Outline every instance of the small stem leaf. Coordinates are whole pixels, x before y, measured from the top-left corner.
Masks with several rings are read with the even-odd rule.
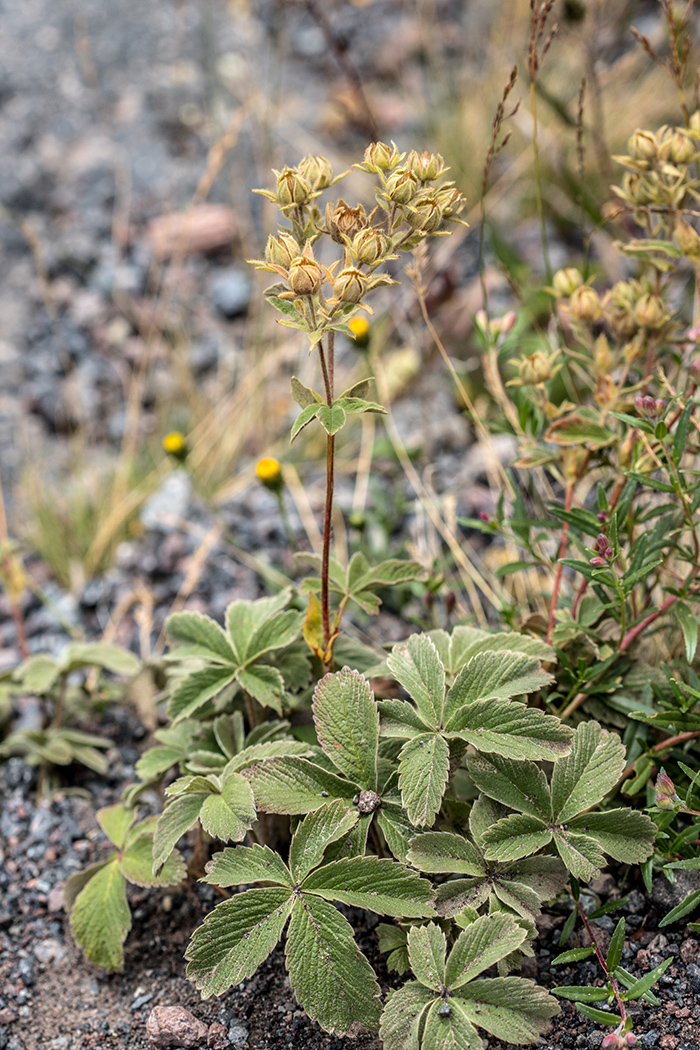
[[[277,853],[268,847],[256,844],[251,847],[242,846],[228,847],[216,854],[206,865],[206,875],[200,880],[220,887],[236,886],[257,881],[274,883],[292,888],[293,884],[288,869]]]
[[[381,414],[388,414],[387,409],[377,403],[369,401],[356,397],[341,396],[336,402],[336,406],[342,407],[347,414],[352,414],[370,412]]]
[[[152,844],[152,871],[158,875],[178,841],[198,820],[203,803],[209,795],[202,792],[190,792],[179,795],[167,804],[157,823]]]
[[[649,816],[638,811],[626,808],[593,813],[584,814],[569,821],[569,829],[581,832],[594,838],[603,851],[619,861],[630,864],[643,863],[652,853],[657,830],[656,826]]]
[[[346,807],[350,806],[357,789],[354,785],[303,758],[283,757],[262,762],[245,771],[245,776],[252,786],[256,806],[264,811],[282,814],[301,814],[311,812],[326,804],[329,799],[339,798],[346,800]]]
[[[402,738],[409,738],[424,733],[429,726],[424,722],[419,712],[410,704],[404,701],[396,699],[378,701],[378,707],[381,719],[381,732],[383,736]]]
[[[215,697],[236,680],[237,674],[231,667],[209,666],[192,673],[179,684],[172,693],[168,706],[168,715],[175,724],[186,718],[190,717],[209,700]]]
[[[431,824],[441,804],[449,774],[449,752],[447,743],[441,736],[425,734],[405,742],[401,750],[399,768],[399,787],[404,808],[411,823],[417,826]]]
[[[635,1000],[647,994],[653,986],[665,972],[674,960],[673,956],[671,956],[640,979],[629,985],[624,995],[625,1000]]]
[[[96,816],[101,828],[113,844],[120,850],[123,846],[129,830],[135,822],[137,814],[135,809],[126,807],[122,804],[118,804],[103,808],[97,811]]]
[[[321,404],[318,409],[317,414],[319,421],[329,436],[333,436],[345,425],[346,419],[346,413],[342,405],[336,401],[333,405]]]
[[[364,399],[368,393],[374,377],[369,377],[359,381],[349,388],[343,391],[340,396],[342,398],[360,398]]]
[[[551,819],[551,805],[547,780],[544,772],[532,762],[514,762],[501,756],[491,754],[487,756],[477,755],[469,758],[468,765],[469,773],[477,787],[487,796],[508,807],[547,822]]]
[[[483,1042],[468,1018],[460,1000],[451,998],[446,1001],[450,1009],[449,1014],[441,1013],[442,1001],[438,1000],[432,1003],[427,1013],[421,1046],[433,1050],[482,1050]]]
[[[512,861],[530,856],[552,840],[552,829],[538,817],[516,813],[498,821],[484,837],[486,859],[502,862]]]
[[[594,838],[581,834],[575,834],[558,826],[554,829],[554,842],[561,857],[568,870],[578,879],[583,882],[588,882],[600,874],[600,869],[605,865],[605,858]]]
[[[446,984],[451,991],[464,985],[490,966],[496,963],[518,948],[527,939],[527,931],[515,921],[514,917],[504,912],[496,912],[478,918],[460,934],[448,958],[446,968]]]
[[[471,744],[479,751],[495,753],[518,760],[556,760],[569,753],[572,731],[555,717],[513,701],[493,699],[473,700],[469,705],[454,711],[447,724],[447,730]]]
[[[272,651],[285,648],[299,637],[303,618],[303,614],[290,610],[272,616],[265,620],[251,635],[245,648],[242,662],[248,665],[259,659],[263,655]]]
[[[160,867],[156,875],[153,870],[153,833],[146,833],[136,838],[123,852],[120,865],[123,874],[129,883],[142,887],[178,885],[186,876],[186,867],[181,855],[171,852],[165,863]]]
[[[447,945],[445,934],[439,926],[432,922],[423,927],[413,926],[410,930],[408,936],[408,947],[409,959],[413,972],[421,983],[439,994],[445,985],[445,969]]]
[[[319,681],[314,693],[313,712],[319,743],[334,764],[350,780],[366,789],[377,791],[377,754],[379,738],[379,715],[369,684],[365,678],[357,672],[345,667],[339,672],[327,675]]]
[[[541,689],[553,682],[553,676],[543,670],[538,659],[517,652],[503,650],[499,652],[489,651],[476,653],[461,670],[448,694],[445,706],[446,726],[450,727],[455,713],[465,706],[477,700],[498,699],[502,700]]]
[[[290,981],[299,1002],[310,1018],[318,1022],[325,1031],[342,1035],[358,1022],[371,1030],[378,1029],[381,1011],[380,990],[373,969],[354,943],[352,928],[332,904],[309,894],[295,901],[287,939],[286,958]]]
[[[394,647],[387,663],[391,672],[412,698],[421,716],[428,726],[435,728],[441,726],[445,695],[445,672],[436,648],[431,639],[426,634],[414,634],[409,639],[407,644],[402,643]]]
[[[293,424],[290,434],[290,441],[293,441],[298,435],[313,419],[317,417],[323,405],[314,402],[303,409]]]
[[[63,892],[63,902],[66,913],[70,914],[77,898],[80,893],[94,876],[114,860],[117,854],[113,854],[106,860],[90,866],[69,876],[64,885]]]
[[[552,989],[553,994],[562,998],[566,998],[578,1002],[597,1002],[606,1000],[609,995],[607,988],[597,988],[585,986],[560,986]]]
[[[622,1020],[620,1015],[615,1013],[597,1009],[581,1002],[576,1002],[576,1009],[585,1017],[597,1024],[603,1024],[611,1026],[617,1026],[621,1024]]]
[[[89,960],[107,970],[123,971],[123,945],[131,925],[131,917],[126,895],[126,880],[120,869],[119,860],[117,856],[90,879],[77,897],[71,911],[70,922],[73,935]]]
[[[212,618],[203,614],[194,612],[178,612],[170,615],[165,622],[165,628],[170,638],[177,642],[188,643],[208,649],[214,657],[223,662],[233,664],[237,663],[236,655],[224,631]]]
[[[559,823],[564,823],[600,801],[615,785],[625,767],[625,747],[615,734],[602,729],[598,723],[591,721],[582,723],[577,727],[570,755],[556,763],[551,782],[552,810]]]
[[[463,836],[449,832],[428,832],[417,835],[412,839],[408,859],[409,863],[423,872],[449,874],[463,874],[482,877],[485,873],[484,862],[475,846]]]
[[[561,953],[550,961],[550,965],[562,965],[571,962],[578,962],[586,959],[596,952],[593,946],[588,947],[584,947],[572,949]]]
[[[222,994],[230,987],[251,976],[277,944],[292,909],[293,898],[289,889],[272,887],[245,891],[219,904],[196,930],[185,952],[185,957],[188,961],[187,975],[201,991],[203,999]]]
[[[611,938],[606,958],[606,966],[608,974],[612,974],[621,961],[624,946],[625,928],[625,919],[620,917]]]
[[[394,857],[403,863],[407,863],[407,856],[411,840],[416,833],[416,828],[409,822],[402,809],[396,806],[383,805],[376,814],[376,821]]]
[[[559,1013],[560,1007],[555,999],[532,981],[514,976],[505,978],[483,979],[471,982],[454,997],[459,1002],[470,1021],[497,1038],[509,1043],[523,1044],[536,1042],[539,1036],[545,1033],[552,1017]]]
[[[276,668],[263,664],[255,664],[237,673],[237,679],[242,688],[252,696],[262,706],[272,707],[278,714],[282,715],[284,692],[284,680],[280,671]]]
[[[322,861],[325,850],[332,843],[347,835],[357,824],[360,815],[356,808],[351,808],[341,799],[336,799],[311,812],[298,826],[292,838],[289,856],[289,865],[294,879],[299,882]]]
[[[555,650],[541,639],[513,632],[492,632],[459,624],[453,630],[449,638],[449,655],[443,661],[450,674],[455,675],[477,654],[488,651],[499,652],[505,650],[524,654],[541,661],[554,662],[556,658]]]
[[[668,912],[659,922],[660,927],[669,925],[688,914],[700,905],[700,888],[690,893],[683,901]]]
[[[428,1008],[436,999],[435,993],[416,981],[409,981],[399,989],[390,993],[381,1018],[380,1035],[384,1050],[419,1050],[421,1043],[421,1034]]]
[[[338,860],[324,865],[311,873],[302,884],[303,893],[314,893],[325,899],[376,912],[404,918],[426,918],[434,915],[434,909],[429,902],[432,896],[432,889],[430,881],[420,878],[417,874],[394,860],[378,858],[374,856],[363,856]]]
[[[291,388],[294,399],[300,408],[304,409],[312,405],[322,403],[322,397],[310,388],[301,383],[294,375],[291,379]]]
[[[242,840],[255,820],[256,814],[252,791],[248,782],[237,772],[228,776],[223,784],[221,793],[211,794],[203,801],[199,817],[203,828],[210,835],[224,842]]]
[[[684,639],[686,654],[686,658],[689,664],[692,664],[696,654],[698,642],[698,634],[699,628],[698,621],[687,606],[682,602],[675,602],[673,610],[676,618],[681,628]]]

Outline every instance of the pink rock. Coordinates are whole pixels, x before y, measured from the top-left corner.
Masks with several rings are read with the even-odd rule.
[[[146,1029],[148,1039],[157,1047],[181,1047],[192,1050],[207,1043],[208,1026],[200,1021],[188,1010],[179,1006],[157,1006],[151,1012],[148,1019]]]

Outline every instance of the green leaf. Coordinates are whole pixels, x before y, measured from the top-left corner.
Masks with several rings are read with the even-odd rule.
[[[502,862],[512,861],[531,855],[551,841],[553,833],[540,818],[517,813],[500,820],[484,836],[486,859]]]
[[[142,887],[163,886],[173,886],[183,881],[186,876],[186,866],[181,856],[176,853],[172,853],[156,876],[153,872],[153,832],[147,832],[134,839],[124,851],[121,860],[121,871],[129,883]]]
[[[109,858],[71,875],[66,881],[63,888],[63,901],[65,910],[69,916],[78,896],[92,878],[101,870],[118,858],[118,854],[112,854]]]
[[[171,696],[168,707],[169,716],[175,724],[192,715],[209,700],[216,696],[236,680],[236,671],[230,667],[210,666],[193,673],[186,678],[176,687]]]
[[[311,388],[307,387],[303,384],[294,376],[291,377],[291,388],[294,399],[301,408],[304,409],[312,405],[322,403],[323,398]]]
[[[434,643],[426,634],[416,634],[411,636],[406,644],[402,643],[394,647],[387,663],[391,672],[412,698],[425,723],[433,728],[441,725],[445,698],[445,672]]]
[[[346,413],[341,404],[337,401],[331,406],[324,404],[318,407],[317,416],[319,421],[330,437],[335,434],[345,425],[346,419]]]
[[[603,1001],[608,998],[608,992],[606,988],[597,988],[585,986],[562,986],[552,988],[553,994],[561,998],[565,998],[579,1002],[590,1002]]]
[[[325,1031],[342,1035],[358,1022],[373,1030],[378,1029],[381,1011],[380,990],[373,970],[354,942],[352,929],[349,924],[332,905],[309,894],[295,902],[287,938],[286,957],[290,981],[297,998],[309,1017],[318,1022]]]
[[[534,1043],[547,1030],[551,1018],[559,1012],[559,1003],[543,989],[529,980],[514,976],[504,978],[482,979],[471,982],[455,997],[471,1022],[497,1038],[509,1043]]]
[[[381,1019],[380,1036],[384,1050],[420,1050],[420,1030],[429,1006],[435,1001],[435,992],[416,981],[409,981],[398,990],[390,992]],[[482,1050],[483,1045],[476,1046],[476,1050]]]
[[[277,944],[292,909],[293,899],[288,888],[271,887],[245,891],[219,904],[196,930],[185,952],[185,957],[188,961],[187,975],[201,992],[204,999],[221,994],[252,975]]]
[[[451,991],[464,985],[479,974],[517,949],[525,940],[527,936],[526,930],[514,920],[514,917],[504,912],[496,913],[479,917],[459,935],[447,960],[445,983]]]
[[[208,794],[201,792],[192,792],[179,795],[166,805],[163,813],[159,816],[154,835],[152,850],[152,865],[154,873],[159,873],[178,841],[188,830],[194,826],[199,817],[202,805]]]
[[[237,841],[243,838],[254,822],[256,815],[252,791],[248,782],[238,773],[229,773],[223,780],[221,793],[210,794],[203,800],[199,816],[202,826],[208,834],[223,841]]]
[[[590,813],[571,819],[568,826],[571,830],[590,834],[604,851],[616,860],[629,864],[640,864],[652,854],[657,829],[650,817],[636,810],[623,808],[613,810]]]
[[[460,999],[449,999],[446,1004],[451,1012],[446,1015],[441,1001],[437,1000],[432,1003],[426,1015],[425,1028],[421,1045],[432,1050],[482,1050],[483,1042],[468,1018]]]
[[[243,655],[243,662],[248,665],[257,660],[266,653],[284,648],[296,640],[300,634],[304,614],[291,610],[280,612],[265,619],[256,629],[248,639]]]
[[[697,650],[699,626],[697,620],[685,603],[681,602],[677,602],[674,606],[674,614],[680,625],[683,633],[686,653],[686,658],[689,664],[693,662]]]
[[[622,955],[624,946],[625,928],[625,922],[624,918],[620,918],[617,923],[610,942],[606,958],[606,966],[609,974],[613,972],[622,960]]]
[[[319,682],[314,693],[313,712],[319,743],[334,764],[350,781],[367,789],[377,791],[377,753],[379,737],[379,715],[369,684],[364,677],[346,666],[339,673],[327,675]]]
[[[554,833],[554,840],[558,851],[569,871],[580,881],[587,882],[599,875],[601,869],[605,863],[605,858],[595,838],[580,834],[575,834],[558,826]]]
[[[416,835],[412,840],[407,860],[419,870],[430,873],[461,874],[480,876],[484,874],[485,867],[483,861],[474,845],[463,836],[450,832],[429,832]]]
[[[451,721],[459,710],[475,701],[491,699],[507,699],[545,687],[554,680],[552,675],[542,669],[539,660],[521,653],[503,650],[480,652],[473,656],[460,672],[448,694],[445,706],[446,728],[452,728]]]
[[[122,848],[129,830],[135,822],[137,814],[135,809],[126,807],[122,803],[98,810],[96,816],[101,828],[110,840],[118,849]]]
[[[352,784],[303,758],[283,757],[262,762],[244,772],[252,787],[256,806],[264,811],[282,814],[300,814],[312,812],[334,798],[346,799],[348,807],[357,790]]]
[[[384,798],[382,807],[376,812],[376,822],[381,830],[394,857],[403,863],[407,863],[407,855],[411,838],[416,834],[416,829],[410,823],[400,806],[388,805]]]
[[[70,924],[73,935],[89,960],[105,969],[121,971],[123,967],[123,945],[131,925],[131,917],[126,897],[126,881],[120,869],[119,858],[115,857],[112,861],[96,872],[77,896],[70,915]]]
[[[492,699],[476,700],[456,711],[449,720],[447,729],[451,735],[455,735],[471,744],[480,752],[491,752],[516,759],[555,760],[568,753],[573,732],[556,717],[512,701]]]
[[[601,728],[599,724],[591,721],[582,723],[576,729],[571,754],[556,763],[551,781],[552,811],[558,822],[563,823],[600,801],[616,784],[625,766],[625,748],[617,736]]]
[[[261,664],[255,664],[237,673],[237,679],[242,688],[248,692],[260,705],[270,707],[280,714],[282,713],[284,690],[284,682],[281,672],[276,668]]]
[[[447,945],[444,932],[435,924],[431,922],[426,926],[419,927],[414,926],[409,930],[408,939],[409,960],[414,974],[422,984],[436,992],[440,993],[445,984],[445,969]]]
[[[257,743],[246,747],[233,757],[226,765],[222,772],[222,776],[229,772],[240,772],[250,768],[264,759],[287,756],[308,757],[311,753],[309,746],[300,741],[289,739],[283,739]]]
[[[576,1009],[584,1016],[595,1023],[613,1026],[621,1025],[621,1016],[618,1014],[597,1009],[581,1002],[576,1002]]]
[[[524,654],[535,658],[540,661],[553,662],[556,658],[555,650],[541,639],[511,631],[493,632],[458,624],[453,630],[451,635],[447,636],[448,646],[447,656],[443,660],[448,671],[454,676],[472,657],[481,652],[499,652],[505,650]],[[433,638],[440,632],[432,631],[429,636]]]
[[[572,949],[559,954],[555,958],[550,961],[550,965],[560,965],[568,963],[581,961],[587,958],[595,952],[594,946],[585,947]]]
[[[314,893],[326,899],[384,914],[407,918],[425,918],[434,915],[434,910],[429,903],[432,893],[431,883],[392,859],[380,859],[374,856],[362,856],[342,859],[324,865],[311,873],[302,884],[302,891]]]
[[[551,819],[551,806],[547,781],[544,772],[532,762],[514,762],[497,754],[471,756],[468,761],[469,773],[477,787],[486,795],[508,807],[547,822]]]
[[[674,960],[672,955],[643,977],[629,986],[624,994],[624,1000],[634,1000],[640,998],[650,991],[653,986],[665,972]]]
[[[303,409],[293,424],[290,435],[290,441],[293,441],[296,437],[312,420],[318,416],[322,407],[327,407],[317,403],[312,403]]]
[[[555,421],[550,425],[544,436],[545,441],[565,446],[572,445],[587,444],[594,450],[602,448],[613,443],[616,439],[615,433],[606,427],[581,414],[571,414]]]
[[[69,645],[64,652],[61,661],[62,666],[67,672],[85,667],[99,667],[121,676],[130,677],[138,673],[141,667],[141,661],[131,652],[118,645],[104,642],[74,642]]]
[[[275,883],[292,888],[293,884],[288,869],[277,853],[266,846],[255,844],[251,847],[244,846],[228,847],[216,854],[206,865],[206,874],[201,881],[220,887],[236,886],[259,881]]]
[[[62,669],[56,659],[44,654],[38,654],[27,659],[14,671],[13,680],[20,682],[29,693],[41,695],[48,693],[57,681]]]
[[[665,915],[659,922],[659,927],[669,925],[693,911],[700,903],[700,888],[690,893],[684,900]]]
[[[410,704],[404,701],[396,699],[378,701],[378,708],[381,718],[381,735],[401,738],[406,737],[410,738],[425,732],[427,727],[418,711]]]
[[[686,446],[687,439],[692,415],[695,407],[693,400],[689,399],[686,403],[679,418],[674,437],[672,448],[672,456],[674,464],[677,467],[681,459]]]
[[[358,397],[341,396],[335,403],[334,407],[340,407],[348,414],[371,412],[382,414],[388,414],[387,410],[378,403],[367,401]]]
[[[407,741],[401,749],[399,768],[399,784],[404,808],[411,823],[417,826],[431,824],[441,804],[449,774],[449,752],[447,744],[441,736],[425,734]]]
[[[308,873],[322,861],[324,853],[327,847],[349,833],[358,822],[360,812],[355,808],[350,809],[340,798],[312,811],[298,826],[292,838],[289,857],[290,870],[297,881],[303,880]]]
[[[170,615],[165,622],[166,633],[176,642],[195,644],[206,648],[217,658],[225,663],[232,664],[236,662],[236,656],[222,628],[211,618],[203,614],[194,612],[178,612]]]

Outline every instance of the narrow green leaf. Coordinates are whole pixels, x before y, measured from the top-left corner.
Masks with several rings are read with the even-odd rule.
[[[308,873],[322,861],[324,853],[327,847],[349,833],[358,822],[359,812],[355,807],[351,808],[341,799],[336,799],[309,813],[297,828],[292,838],[289,857],[290,870],[297,881],[303,880]]]
[[[624,918],[620,918],[617,923],[610,942],[606,958],[606,965],[608,973],[612,973],[621,962],[624,945],[625,931],[625,922]]]
[[[414,974],[422,984],[436,992],[440,993],[445,984],[445,969],[447,945],[444,932],[435,923],[430,923],[426,926],[421,927],[413,926],[410,930],[408,936],[408,946],[409,960]]]
[[[399,768],[399,786],[404,807],[411,823],[417,826],[431,824],[441,804],[449,774],[449,752],[447,744],[441,736],[425,734],[407,741],[401,749]]]
[[[194,612],[180,612],[171,614],[165,621],[165,628],[170,638],[177,642],[194,644],[206,648],[216,657],[225,663],[236,664],[236,656],[224,631],[213,619],[203,614]]]
[[[650,991],[650,990],[668,968],[675,959],[671,956],[640,979],[629,986],[624,994],[624,1000],[634,1000],[640,998]]]
[[[348,808],[357,789],[354,785],[303,758],[283,757],[264,761],[245,771],[245,775],[252,787],[256,806],[267,812],[282,814],[301,814],[313,811],[335,798],[345,799]]]
[[[571,754],[556,763],[551,781],[552,811],[558,822],[564,823],[601,800],[615,785],[625,766],[625,747],[615,734],[602,729],[598,723],[590,721],[581,723],[576,729]]]
[[[518,924],[512,915],[502,912],[495,912],[489,915],[480,916],[459,935],[447,960],[445,982],[450,991],[460,988],[479,974],[517,949],[526,939],[527,933],[523,926]]]
[[[674,464],[677,467],[682,457],[686,444],[691,421],[691,417],[695,407],[694,401],[689,399],[686,403],[679,418],[674,436],[672,447],[672,456]]]
[[[688,914],[696,908],[700,903],[700,888],[690,893],[684,900],[665,915],[659,922],[659,927],[667,926]]]
[[[123,967],[123,945],[131,925],[131,917],[126,897],[126,881],[120,869],[119,858],[115,857],[110,863],[96,872],[77,896],[70,915],[70,924],[73,935],[89,960],[105,969],[121,971]]]
[[[550,961],[550,965],[560,965],[571,962],[578,962],[587,958],[595,952],[594,946],[585,947],[572,949],[559,954],[555,958]]]
[[[562,986],[552,988],[552,993],[561,998],[566,998],[578,1002],[594,1002],[603,1001],[608,998],[608,992],[606,988],[597,988],[585,986]]]
[[[286,958],[290,981],[298,1000],[309,1017],[330,1033],[345,1034],[356,1022],[372,1030],[378,1029],[381,1011],[380,990],[373,969],[354,943],[352,928],[332,904],[308,894],[295,901],[287,939]]]
[[[546,1032],[552,1017],[559,1013],[559,1003],[543,988],[539,987],[532,981],[514,976],[502,978],[482,979],[471,982],[454,998],[458,1000],[470,1021],[504,1042],[519,1044],[533,1043]]]
[[[345,666],[340,672],[326,675],[318,684],[314,693],[313,712],[319,743],[334,764],[350,781],[367,789],[377,791],[377,753],[379,738],[379,715],[369,684],[365,677]]]
[[[434,643],[426,634],[416,634],[409,637],[408,642],[395,645],[387,662],[391,672],[413,699],[419,712],[426,723],[435,728],[441,725],[445,696],[445,673]]]
[[[425,918],[434,915],[434,908],[429,904],[432,894],[431,883],[392,859],[380,859],[375,856],[362,856],[338,860],[324,865],[308,875],[302,885],[302,891],[314,893],[326,899],[384,914],[407,918]],[[305,818],[310,821],[315,814]]]
[[[185,957],[188,961],[187,976],[200,990],[204,999],[223,994],[227,989],[251,976],[277,944],[292,909],[293,899],[289,889],[272,887],[245,891],[219,904],[196,930],[185,952]]]
[[[595,1023],[616,1026],[621,1024],[621,1016],[615,1013],[597,1009],[581,1002],[576,1002],[576,1009],[584,1016]]]
[[[699,625],[697,620],[685,603],[681,602],[677,602],[674,606],[674,614],[681,628],[683,634],[687,659],[688,663],[693,663],[697,649]]]
[[[236,886],[257,881],[274,883],[291,888],[293,884],[288,869],[277,853],[266,846],[255,844],[251,847],[244,846],[228,847],[218,853],[208,862],[205,869],[207,874],[200,880],[220,887]]]
[[[428,1008],[435,999],[435,993],[416,981],[409,981],[398,990],[390,992],[381,1019],[380,1036],[384,1050],[419,1050],[421,1045],[420,1034]],[[482,1050],[482,1046],[477,1045],[476,1050]]]

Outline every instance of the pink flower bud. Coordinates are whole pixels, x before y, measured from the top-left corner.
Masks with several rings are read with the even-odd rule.
[[[657,418],[657,404],[655,399],[648,395],[635,397],[634,406],[640,416],[651,419]]]
[[[655,797],[655,803],[659,809],[668,809],[673,807],[673,803],[671,799],[667,795],[663,794],[657,794]]]
[[[674,784],[670,777],[662,770],[657,777],[656,784],[656,791],[664,795],[671,797],[675,796],[676,792]]]
[[[604,1037],[600,1045],[602,1050],[616,1050],[620,1045],[617,1033],[611,1033]]]
[[[606,523],[607,521],[607,513],[604,511],[602,511],[597,514],[597,520],[602,523]]]
[[[629,1032],[624,1036],[625,1047],[632,1047],[636,1046],[638,1041],[636,1036],[633,1032]]]
[[[483,510],[479,512],[479,517],[481,521],[487,523],[491,520],[490,516],[487,512]]]
[[[609,545],[609,541],[608,536],[602,532],[597,535],[596,541],[596,545],[597,549],[601,551],[606,549]]]
[[[589,564],[593,567],[597,568],[604,567],[606,563],[602,557],[596,556],[589,559]]]
[[[604,550],[603,554],[604,558],[609,559],[610,559],[614,556],[614,552],[613,548],[609,547],[608,547]]]

